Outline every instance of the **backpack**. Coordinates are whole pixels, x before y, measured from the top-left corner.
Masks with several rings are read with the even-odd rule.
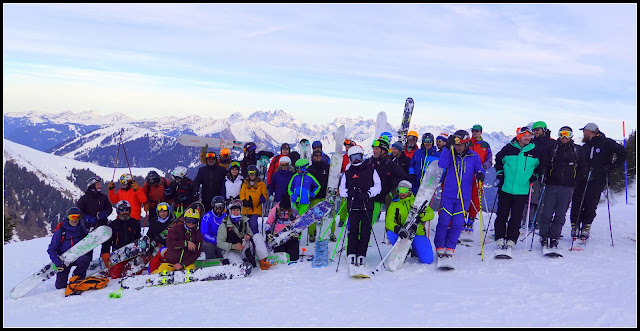
[[[79,279],[79,276],[73,276],[69,281],[65,291],[65,297],[71,295],[78,295],[83,293],[84,291],[92,289],[101,289],[107,286],[109,279],[105,277],[99,276],[93,276],[87,277],[83,279]]]

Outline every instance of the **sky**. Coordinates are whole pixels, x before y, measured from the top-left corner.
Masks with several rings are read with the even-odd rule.
[[[413,97],[415,104],[412,122],[427,125],[483,126],[485,132],[502,131],[509,135],[527,123],[543,120],[554,134],[561,126],[568,125],[575,131],[592,121],[609,137],[622,140],[622,121],[628,134],[637,127],[637,4],[3,4],[3,113],[34,110],[52,113],[93,110],[103,115],[119,111],[135,119],[196,115],[221,119],[237,111],[247,116],[256,111],[281,109],[304,122],[323,124],[344,116],[376,119],[377,112],[385,110],[389,123],[399,127],[406,97]]]

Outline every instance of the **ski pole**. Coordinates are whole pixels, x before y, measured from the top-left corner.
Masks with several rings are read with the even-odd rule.
[[[478,191],[479,205],[482,206],[482,186],[483,182],[482,181],[478,181],[478,185],[479,189]],[[479,219],[480,217],[480,231],[481,229],[480,238],[484,237],[483,236],[483,213],[482,209],[480,209],[479,214],[480,214]],[[483,262],[484,260],[483,247],[483,243],[481,239],[481,258]]]
[[[579,207],[577,216],[575,220],[576,228],[577,230],[578,223],[580,219],[580,215],[582,210],[583,203],[588,185],[591,178],[592,169],[591,167],[587,176],[587,180],[585,184],[585,186],[581,199],[580,205]],[[576,238],[572,238],[572,244],[570,250],[571,251],[572,251]]]
[[[533,222],[533,228],[531,232],[532,234],[532,238],[531,242],[530,251],[532,250],[533,243],[535,235],[535,227],[537,220],[537,216],[538,212],[541,207],[542,198],[544,195],[546,188],[546,184],[542,189],[541,195],[539,201],[537,209],[536,207],[536,212],[534,213]]]
[[[612,231],[611,218],[610,211],[609,192],[609,175],[610,174],[606,173],[606,189],[607,193],[606,194],[607,200],[608,214],[610,229],[610,233],[611,237],[612,247],[614,247],[613,237],[612,235]]]
[[[373,221],[372,216],[369,216],[368,214],[368,210],[365,205],[365,214],[368,218],[372,220],[372,224],[371,233],[373,233],[374,239],[375,242],[380,255],[381,259],[383,258],[379,247],[375,233],[375,231],[373,231]]]
[[[491,222],[491,219],[492,217],[495,213],[495,205],[497,201],[498,197],[497,191],[491,211],[492,215],[490,215],[490,217],[487,228],[485,229],[485,233],[484,238],[482,241],[482,246],[486,240],[486,238],[488,234]],[[500,189],[499,187],[498,190]]]
[[[374,274],[379,271],[379,269],[383,266],[384,260],[385,262],[393,251],[395,247],[399,244],[399,240],[396,240],[396,241],[392,247],[386,255],[372,273],[373,274]]]
[[[338,272],[338,270],[341,258],[340,260],[340,258],[342,254],[343,248],[344,250],[344,245],[346,236],[342,238],[343,242],[343,243],[338,259],[337,267],[336,268],[336,272]],[[344,226],[343,228],[341,231],[341,235],[342,235],[342,231],[343,229],[344,230]],[[334,251],[334,257],[335,255],[335,249]],[[332,259],[333,261],[333,257],[332,255]],[[337,246],[336,247],[337,249]]]
[[[531,199],[533,188],[533,183],[530,183],[529,193],[528,197],[528,201],[527,206],[528,204],[527,211],[525,227],[525,233],[528,233],[529,222],[530,212],[531,203]],[[525,243],[525,248],[526,246],[526,241]]]

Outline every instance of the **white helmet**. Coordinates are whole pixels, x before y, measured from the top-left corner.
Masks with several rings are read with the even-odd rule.
[[[183,166],[178,166],[172,171],[172,175],[177,178],[181,178],[186,177],[187,173],[187,168]]]
[[[351,147],[348,152],[348,156],[350,157],[355,154],[363,154],[364,156],[364,151],[362,147],[357,145],[356,145],[352,147]]]
[[[364,151],[362,147],[357,145],[352,147],[351,147],[348,152],[348,156],[350,161],[352,165],[357,166],[358,166],[363,163],[364,159]]]

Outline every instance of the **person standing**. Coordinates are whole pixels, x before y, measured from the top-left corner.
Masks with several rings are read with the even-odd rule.
[[[69,265],[65,265],[59,256],[64,253],[87,236],[88,232],[85,226],[81,221],[81,210],[76,207],[71,207],[67,212],[65,220],[60,224],[58,229],[54,232],[47,250],[47,252],[54,266],[58,271],[56,275],[55,285],[56,289],[66,288],[71,267],[76,267],[74,271],[74,276],[78,276],[79,279],[84,279],[88,268],[92,258],[91,259],[93,250],[81,256]]]
[[[485,171],[492,167],[493,159],[492,151],[488,142],[484,141],[482,137],[482,126],[476,123],[471,130],[471,139],[469,149],[475,152],[479,156],[482,167]],[[469,232],[473,232],[473,224],[476,219],[478,212],[482,211],[482,206],[480,206],[480,201],[479,197],[483,192],[483,188],[478,187],[478,181],[473,181],[472,186],[471,203],[467,206],[468,216],[464,226],[464,231]]]
[[[173,209],[178,217],[183,212],[185,208],[189,206],[197,200],[195,189],[190,178],[187,177],[187,168],[183,166],[177,166],[172,172],[173,180],[165,191],[165,197],[174,203]]]
[[[425,133],[422,138],[422,147],[414,153],[410,162],[408,175],[412,181],[412,190],[414,195],[416,195],[421,183],[423,175],[430,163],[439,159],[441,154],[434,145],[434,136],[430,133]]]
[[[446,142],[448,138],[448,135],[444,133],[442,133],[436,137],[436,146],[439,152],[442,152],[443,147],[446,145]]]
[[[290,196],[293,206],[300,215],[304,214],[309,208],[311,200],[320,192],[320,185],[314,176],[310,174],[308,170],[309,166],[309,161],[306,159],[299,159],[296,163],[296,174],[294,174],[289,183],[287,192]],[[309,242],[315,242],[315,226],[314,228],[314,232],[309,232]]]
[[[226,175],[224,184],[222,188],[222,192],[221,196],[228,201],[239,198],[241,189],[244,179],[240,172],[240,163],[237,161],[232,161],[229,167]]]
[[[331,160],[329,156],[325,154],[322,150],[322,146],[323,148],[321,141],[317,140],[312,143],[312,150],[314,151],[319,150],[322,154],[322,160],[326,162],[326,163],[330,165]]]
[[[112,205],[107,195],[101,192],[102,186],[102,179],[98,176],[93,176],[87,180],[87,188],[84,195],[76,202],[76,205],[80,210],[83,216],[83,220],[89,231],[102,225],[106,225],[108,221],[107,217],[111,214],[113,210]]]
[[[243,205],[243,214],[249,217],[249,223],[251,228],[254,233],[258,233],[258,217],[262,216],[264,204],[266,203],[268,196],[266,185],[260,178],[258,168],[254,165],[250,165],[247,170],[248,174],[248,178],[244,180],[240,193],[240,198]]]
[[[581,151],[585,156],[588,169],[586,177],[579,179],[572,200],[571,214],[572,238],[576,238],[579,236],[582,240],[586,240],[590,237],[591,225],[596,215],[596,211],[599,201],[601,193],[606,187],[608,183],[610,172],[624,164],[627,157],[627,152],[624,147],[610,138],[607,138],[595,123],[589,123],[579,130],[583,131],[583,144]]]
[[[279,202],[282,194],[288,194],[288,187],[292,177],[293,177],[294,171],[293,167],[291,165],[291,160],[288,156],[284,156],[279,159],[280,166],[276,172],[272,175],[271,181],[268,185],[268,190],[270,195],[274,196],[274,202]]]
[[[396,142],[392,145],[391,150],[391,160],[400,166],[400,167],[408,176],[409,172],[409,168],[411,160],[411,159],[406,156],[403,152],[403,147],[401,142]]]
[[[193,182],[193,192],[199,192],[202,186],[202,192],[200,196],[206,212],[212,210],[211,201],[214,197],[222,194],[222,189],[224,185],[227,169],[219,165],[217,156],[214,152],[210,152],[205,155],[207,164],[199,168],[196,176]],[[186,204],[184,205],[188,206],[191,204]]]
[[[144,205],[144,210],[148,212],[147,218],[150,220],[157,217],[156,208],[160,202],[166,202],[171,203],[172,201],[166,198],[165,193],[166,189],[170,186],[171,182],[167,178],[159,176],[157,172],[152,170],[147,174],[145,182],[142,188],[143,191],[147,197],[147,201]]]
[[[121,186],[117,192],[115,190],[115,185],[112,180],[108,186],[108,194],[110,202],[114,204],[122,200],[127,200],[130,204],[130,210],[131,218],[133,218],[140,221],[143,204],[147,202],[147,197],[144,192],[140,187],[139,184],[134,181],[132,175],[128,173],[124,173],[119,180]]]
[[[372,214],[374,206],[374,202],[372,198],[379,194],[382,188],[380,178],[374,167],[364,166],[364,150],[359,146],[354,146],[349,149],[350,164],[347,168],[342,176],[339,188],[340,196],[347,199],[347,206],[349,211],[348,220],[348,234],[347,257],[350,264],[355,265],[364,265],[369,241],[372,228]]]
[[[309,173],[316,179],[319,185],[319,190],[315,197],[311,199],[309,206],[311,208],[322,201],[326,198],[328,181],[329,177],[330,165],[322,160],[322,152],[318,150],[314,150],[312,154],[312,163],[308,169]],[[313,235],[315,241],[316,223],[312,223],[308,228],[308,234],[309,236]],[[332,230],[330,234],[330,240],[335,242],[336,238],[334,234],[335,228],[335,222],[331,223]]]
[[[419,137],[417,132],[415,131],[410,131],[407,133],[406,140],[407,138],[406,145],[404,151],[405,155],[411,159],[412,158],[414,154],[419,148],[417,144]]]
[[[268,169],[267,175],[267,179],[266,181],[267,185],[271,185],[271,181],[273,174],[275,174],[280,167],[280,159],[286,156],[288,160],[289,158],[289,162],[291,165],[291,159],[289,156],[291,149],[290,150],[290,145],[287,143],[283,143],[281,146],[281,153],[272,159]],[[277,199],[279,199],[279,196],[276,196]]]

